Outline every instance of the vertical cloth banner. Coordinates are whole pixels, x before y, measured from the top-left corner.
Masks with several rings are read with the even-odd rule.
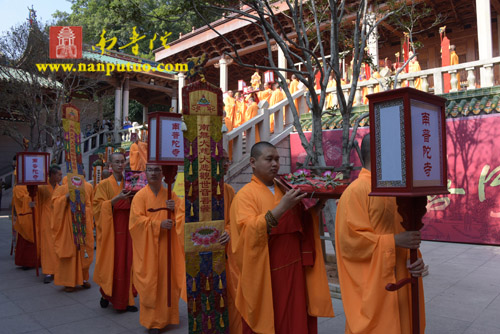
[[[222,117],[223,113],[222,90],[208,83],[199,81],[183,87],[182,94],[184,110],[183,115],[187,129],[184,133],[184,143],[185,211],[185,234],[186,278],[188,302],[189,333],[229,333],[229,325],[226,294],[225,247],[216,242],[224,230],[223,158],[222,135]]]
[[[64,132],[64,139],[65,159],[67,170],[67,178],[69,190],[69,196],[72,219],[72,228],[75,244],[79,250],[81,245],[85,244],[86,229],[85,226],[85,190],[83,173],[84,169],[82,162],[80,124],[80,112],[74,105],[68,104],[62,105],[62,120]]]

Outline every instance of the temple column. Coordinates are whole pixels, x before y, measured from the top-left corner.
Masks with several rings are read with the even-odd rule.
[[[147,123],[148,119],[148,108],[147,106],[143,106],[143,125]]]
[[[278,53],[278,67],[281,68],[287,68],[287,62],[284,53],[279,45],[277,45]],[[280,71],[280,72],[285,78],[286,80],[287,76],[287,72],[285,71]],[[286,85],[286,81],[284,84]]]
[[[115,142],[120,142],[120,139],[118,135],[118,130],[122,129],[121,128],[122,122],[121,118],[122,114],[121,115],[122,107],[122,98],[121,83],[119,82],[117,87],[115,89],[115,109],[114,130]]]
[[[367,43],[368,51],[368,52],[372,59],[373,64],[378,68],[379,64],[378,36],[377,29],[377,28],[376,25],[373,31],[368,37]],[[369,26],[371,26],[375,25],[376,21],[376,17],[375,13],[371,12],[371,8],[368,16],[368,20]]]
[[[182,113],[182,88],[184,87],[185,83],[185,75],[183,72],[179,72],[181,73],[178,73],[178,113]]]
[[[128,76],[125,80],[123,90],[123,119],[124,121],[126,117],[128,120],[129,112],[129,80]]]
[[[220,77],[220,87],[223,93],[228,91],[228,63],[224,56],[222,56],[218,63],[219,67]]]
[[[178,96],[172,96],[171,103],[171,112],[178,113],[177,104],[178,104],[177,97]]]
[[[479,60],[484,60],[492,58],[492,40],[491,19],[490,4],[490,0],[476,0],[476,8],[477,30],[478,42],[479,56]],[[487,87],[487,70],[483,67],[481,67],[480,72],[480,77],[481,87]]]

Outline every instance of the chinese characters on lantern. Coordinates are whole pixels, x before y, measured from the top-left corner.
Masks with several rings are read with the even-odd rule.
[[[415,186],[429,186],[436,185],[441,183],[441,157],[440,142],[441,138],[440,127],[441,127],[439,115],[440,110],[430,104],[420,101],[412,100],[411,116],[412,122],[413,162],[413,177]]]
[[[211,149],[210,126],[209,124],[198,123],[198,155],[199,187],[200,209],[200,221],[207,220],[211,220],[212,212],[212,207],[211,203],[212,197],[212,179],[211,172],[212,168],[211,163]]]

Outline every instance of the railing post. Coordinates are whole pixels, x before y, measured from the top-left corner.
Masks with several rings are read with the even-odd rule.
[[[438,68],[433,72],[434,86],[434,94],[442,94],[443,92],[443,77],[440,68]]]
[[[261,129],[262,130],[260,133],[260,137],[262,141],[268,141],[270,137],[270,118],[269,120],[270,115],[269,111],[267,108],[267,106],[264,106],[263,113],[264,116],[263,125]]]
[[[373,94],[374,92],[374,86],[375,85],[371,84],[369,85],[368,86],[368,94]]]
[[[475,68],[473,67],[467,67],[466,70],[468,74],[467,76],[467,80],[468,84],[467,89],[468,90],[476,89],[476,85],[475,80],[476,80],[475,73],[474,74]]]
[[[285,106],[278,109],[274,114],[274,133],[277,134],[282,132],[283,130],[283,111],[284,109],[288,109],[289,107],[290,106],[286,105]]]
[[[414,81],[415,79],[413,77],[409,77],[411,78],[408,78],[409,87],[415,88]]]
[[[493,68],[493,64],[488,64],[483,66],[484,70],[483,72],[485,76],[485,81],[484,79],[485,84],[485,87],[491,87],[494,85]]]
[[[240,132],[233,140],[233,161],[239,162],[242,158],[242,142],[243,144],[242,137],[242,132]]]
[[[458,85],[457,76],[457,70],[452,70],[447,72],[451,75],[450,83],[451,87],[450,92],[457,92],[458,90],[457,83]]]
[[[396,85],[396,88],[401,88],[401,79],[398,78]]]
[[[247,130],[246,135],[246,152],[249,153],[250,153],[252,147],[255,143],[255,125],[252,125],[250,129]]]
[[[361,89],[359,85],[356,87],[355,98],[355,105],[361,105],[362,101],[361,93]]]
[[[349,98],[349,89],[347,88],[342,88],[343,93],[345,101],[346,101],[346,104]]]
[[[420,77],[422,81],[422,86],[421,84],[422,90],[422,91],[427,92],[429,91],[429,86],[427,78],[427,75],[424,75]]]

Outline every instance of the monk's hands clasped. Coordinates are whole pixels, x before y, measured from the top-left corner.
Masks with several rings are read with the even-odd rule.
[[[407,260],[407,267],[410,273],[413,277],[421,277],[425,270],[425,264],[422,258],[418,258],[414,263],[410,264],[410,260]]]
[[[218,242],[219,244],[224,246],[225,245],[230,241],[230,237],[226,230],[225,232],[224,230],[224,234],[223,232],[218,239]]]
[[[167,200],[166,202],[166,206],[167,210],[172,211],[172,213],[175,209],[175,201],[173,200]]]
[[[398,247],[412,249],[418,249],[420,245],[421,241],[421,235],[420,231],[406,231],[395,235],[394,237],[395,241],[395,245]]]
[[[174,222],[170,219],[167,219],[162,221],[160,226],[162,229],[166,229],[168,230],[172,229],[173,223]]]

